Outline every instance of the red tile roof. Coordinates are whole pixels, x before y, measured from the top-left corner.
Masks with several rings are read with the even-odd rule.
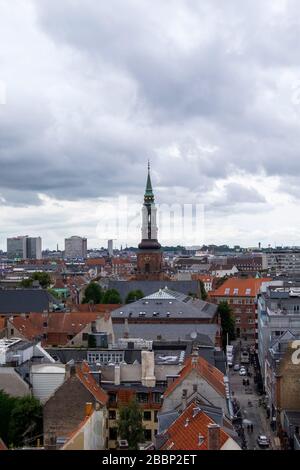
[[[86,261],[86,265],[89,266],[104,266],[106,263],[105,259],[101,258],[97,258],[95,259],[89,259]]]
[[[72,312],[66,313],[55,312],[47,314],[32,313],[25,317],[19,316],[15,316],[11,321],[14,327],[25,337],[30,341],[46,332],[48,336],[46,343],[63,345],[68,342],[68,335],[76,336],[81,331],[90,323],[100,317],[109,320],[110,315],[109,312],[104,313],[96,312]]]
[[[210,417],[203,412],[195,402],[192,402],[186,409],[166,431],[168,438],[167,442],[163,446],[161,450],[208,450],[208,426],[215,423]],[[230,437],[221,427],[220,432],[220,448],[224,447],[223,446]],[[199,443],[199,434],[202,438]]]
[[[245,278],[247,279],[239,278],[230,278],[223,283],[219,288],[212,292],[210,292],[210,297],[224,297],[228,296],[243,297],[256,297],[263,282],[271,281],[271,278]]]
[[[6,318],[1,318],[0,316],[0,331],[2,331],[6,326]]]
[[[87,362],[84,361],[80,364],[76,366],[76,376],[86,388],[94,397],[97,401],[103,405],[107,403],[108,399],[108,395],[106,393],[99,385],[96,381],[92,374]]]
[[[200,357],[190,357],[186,362],[178,377],[175,380],[167,389],[164,394],[164,398],[165,397],[169,396],[172,392],[180,383],[186,379],[193,370],[196,370],[197,374],[207,381],[218,393],[224,397],[226,396],[224,381],[224,377],[221,371],[207,362],[204,358]]]
[[[206,275],[196,274],[192,274],[192,279],[195,280],[199,280],[205,282],[214,282],[212,281],[216,278],[214,276]]]

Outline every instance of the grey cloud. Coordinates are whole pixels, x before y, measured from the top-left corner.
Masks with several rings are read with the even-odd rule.
[[[35,0],[36,18],[30,25],[45,41],[45,48],[31,59],[38,62],[42,54],[48,57],[49,77],[44,78],[41,66],[36,89],[24,78],[23,82],[19,80],[22,70],[14,63],[15,81],[19,97],[0,110],[0,195],[14,204],[40,203],[37,194],[41,192],[60,199],[86,199],[129,193],[140,197],[143,191],[147,158],[152,159],[154,183],[163,202],[186,196],[198,200],[213,188],[217,180],[226,178],[240,170],[254,174],[264,172],[268,175],[293,175],[299,172],[299,117],[292,102],[286,103],[276,81],[288,66],[292,72],[300,63],[295,46],[299,27],[296,21],[297,2],[289,1],[281,14],[273,10],[278,2],[255,0],[229,0],[221,4],[215,0],[180,2],[113,0],[109,2],[84,1],[84,9],[80,2],[52,0],[42,2]],[[259,194],[241,187],[228,185],[223,207],[235,206],[235,210],[247,203],[252,204],[252,210],[261,210],[263,203]],[[171,159],[170,148],[176,144],[180,157]],[[216,147],[213,152],[204,151],[204,147]],[[284,112],[273,112],[282,105]]]

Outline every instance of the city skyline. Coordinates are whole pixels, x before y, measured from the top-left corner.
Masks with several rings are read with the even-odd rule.
[[[6,237],[25,233],[43,237],[44,246],[53,249],[67,237],[76,234],[87,237],[91,248],[102,243],[96,230],[106,207],[125,195],[132,204],[142,204],[146,160],[151,159],[154,185],[158,204],[202,204],[205,209],[205,243],[256,246],[259,241],[264,245],[300,245],[300,235],[298,174],[299,164],[300,77],[298,70],[299,60],[293,45],[299,29],[296,21],[298,6],[296,1],[245,1],[241,9],[238,0],[230,0],[220,9],[216,1],[180,3],[175,0],[167,3],[142,1],[137,5],[117,0],[104,4],[88,1],[83,12],[78,3],[45,2],[17,0],[17,9],[12,2],[0,2],[3,27],[0,32],[0,49],[2,64],[0,76],[1,172],[0,205],[1,226],[0,249],[5,249]],[[130,238],[119,240],[119,244],[138,245],[139,233]],[[162,244],[170,244],[162,236]]]

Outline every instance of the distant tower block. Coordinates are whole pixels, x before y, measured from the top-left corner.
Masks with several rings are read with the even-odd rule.
[[[111,239],[112,240],[108,240],[108,253],[109,257],[113,257],[113,240]]]

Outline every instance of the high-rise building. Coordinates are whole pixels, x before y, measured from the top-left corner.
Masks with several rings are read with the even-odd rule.
[[[72,236],[72,237],[65,239],[65,258],[70,259],[86,259],[87,257],[87,240],[88,239],[77,236]]]
[[[108,240],[108,255],[111,257],[113,257],[113,240]]]
[[[29,259],[38,259],[36,260],[42,259],[42,241],[41,237],[29,237],[26,239],[27,249],[27,256],[25,256]]]
[[[15,237],[7,238],[7,257],[10,259],[26,259],[27,257],[27,240],[28,236],[19,236]]]
[[[161,246],[157,239],[158,229],[157,230],[156,218],[157,210],[155,205],[150,173],[150,164],[148,164],[148,174],[146,188],[144,196],[144,202],[142,210],[142,240],[139,246],[139,250],[137,256],[137,279],[141,279],[158,280],[163,278],[162,266],[163,256]]]
[[[7,239],[7,257],[10,259],[42,259],[42,241],[41,237],[31,237],[27,236],[22,236],[12,237]]]

